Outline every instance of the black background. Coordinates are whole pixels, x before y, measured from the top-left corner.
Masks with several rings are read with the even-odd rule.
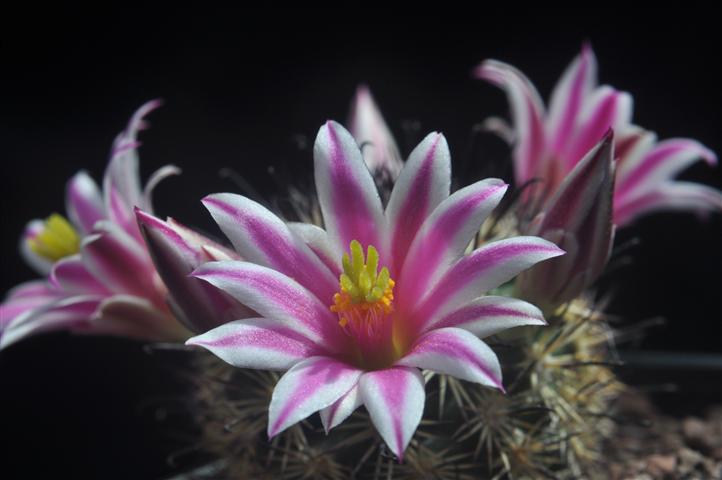
[[[405,153],[426,131],[442,130],[450,142],[458,184],[467,184],[489,172],[509,178],[509,169],[495,167],[507,152],[498,140],[484,139],[470,149],[471,127],[490,115],[506,115],[506,98],[495,88],[470,78],[470,69],[486,57],[511,62],[531,77],[545,98],[584,40],[591,41],[599,60],[601,81],[634,94],[636,122],[666,137],[686,136],[698,139],[717,152],[722,152],[718,25],[712,24],[713,13],[701,11],[657,11],[633,18],[623,11],[585,12],[572,17],[533,12],[436,14],[422,18],[409,14],[393,20],[371,4],[356,11],[326,10],[306,21],[300,12],[217,11],[117,12],[91,17],[87,11],[65,11],[4,18],[0,120],[3,176],[2,211],[2,291],[35,276],[16,254],[19,234],[27,220],[63,210],[64,182],[81,167],[100,180],[111,141],[135,108],[151,98],[164,98],[165,106],[150,117],[152,129],[142,134],[141,167],[145,176],[168,162],[182,167],[184,175],[165,181],[156,191],[156,211],[211,232],[217,232],[198,200],[215,191],[240,191],[238,186],[217,174],[222,167],[234,168],[264,196],[283,199],[283,187],[291,178],[297,186],[312,179],[310,146],[319,126],[327,119],[345,120],[353,91],[360,81],[369,84]],[[172,371],[185,369],[184,357],[168,353],[149,355],[136,343],[117,339],[73,337],[57,333],[30,339],[0,353],[0,396],[3,469],[23,469],[23,478],[48,470],[81,478],[160,478],[173,472],[165,456],[192,442],[184,436],[184,422],[173,416],[172,405],[188,393]],[[635,346],[645,350],[722,353],[722,214],[703,221],[686,214],[658,214],[620,233],[620,241],[639,238],[632,265],[616,270],[603,280],[604,291],[614,293],[611,311],[625,316],[626,325],[662,315],[667,324],[647,331]],[[673,413],[696,412],[713,397],[716,379],[705,373],[630,373],[640,383],[694,378],[681,393],[661,401]],[[722,171],[699,164],[683,176],[722,188]]]

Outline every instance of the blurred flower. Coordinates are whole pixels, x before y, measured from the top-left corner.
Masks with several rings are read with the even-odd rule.
[[[137,148],[137,133],[147,127],[143,117],[160,105],[156,100],[144,105],[132,116],[126,129],[117,136],[112,147],[109,164],[104,175],[102,192],[90,176],[84,171],[78,173],[67,183],[66,210],[70,220],[56,213],[44,220],[34,220],[30,222],[21,240],[21,252],[32,267],[48,277],[23,284],[10,291],[5,301],[0,307],[0,348],[4,348],[31,334],[52,330],[66,329],[78,332],[119,335],[152,340],[180,340],[190,335],[174,318],[165,303],[166,290],[159,278],[144,245],[133,211],[135,205],[151,212],[151,192],[160,180],[179,171],[174,166],[166,166],[154,173],[143,190],[139,180]]]
[[[412,153],[398,177],[385,211],[355,139],[339,124],[330,121],[319,130],[314,149],[316,187],[326,230],[310,224],[287,224],[259,204],[239,195],[219,194],[208,196],[203,202],[244,260],[206,263],[194,273],[258,313],[258,318],[233,321],[186,342],[206,348],[225,361],[238,367],[287,371],[276,385],[269,409],[268,435],[272,437],[319,410],[325,430],[335,427],[363,403],[385,443],[400,458],[421,420],[425,400],[424,381],[419,368],[502,389],[501,369],[495,353],[479,338],[516,326],[545,324],[540,311],[529,303],[509,298],[483,295],[536,263],[564,253],[552,243],[536,237],[516,237],[489,243],[465,255],[465,250],[492,209],[498,204],[508,186],[498,179],[482,180],[450,195],[450,157],[445,138],[436,132],[427,136]]]
[[[566,255],[535,266],[520,275],[515,286],[521,297],[538,305],[544,310],[549,310],[576,297],[592,284],[603,271],[610,253],[613,239],[612,202],[614,186],[613,135],[611,129],[601,141],[575,166],[524,233],[541,236],[553,242],[566,251]]]
[[[722,210],[722,193],[709,187],[687,182],[677,182],[672,179],[693,162],[702,159],[713,166],[717,161],[715,154],[694,140],[674,139],[656,143],[655,135],[631,124],[632,98],[628,93],[618,91],[607,85],[597,86],[597,63],[591,47],[585,44],[581,52],[568,67],[552,92],[549,108],[545,108],[540,96],[528,78],[512,66],[493,60],[484,61],[475,71],[475,75],[506,90],[511,109],[513,130],[497,119],[492,119],[490,125],[515,145],[513,157],[516,183],[521,186],[535,179],[542,180],[540,196],[543,201],[554,194],[563,180],[611,127],[617,138],[617,150],[614,155],[619,164],[614,201],[614,219],[617,224],[626,225],[639,215],[657,210],[688,210],[702,212]],[[536,207],[540,204],[539,199],[534,199]]]
[[[364,84],[357,88],[352,104],[350,119],[350,132],[361,147],[364,161],[374,177],[380,177],[384,180],[395,181],[403,166],[402,158],[395,140],[371,94],[370,90]]]

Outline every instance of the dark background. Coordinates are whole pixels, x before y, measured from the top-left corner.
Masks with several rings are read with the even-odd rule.
[[[261,13],[249,10],[211,12],[185,11],[113,13],[90,18],[87,11],[46,12],[41,16],[5,17],[0,118],[3,175],[2,212],[2,292],[35,276],[16,254],[19,235],[28,219],[64,211],[64,182],[81,167],[100,180],[112,139],[139,105],[152,98],[164,98],[166,106],[151,115],[152,129],[142,134],[141,167],[145,176],[168,162],[182,167],[184,175],[165,181],[156,191],[156,211],[213,233],[214,228],[198,199],[215,191],[241,191],[235,183],[218,175],[221,168],[231,167],[267,198],[282,199],[288,179],[301,186],[312,178],[310,147],[318,127],[327,119],[345,120],[356,84],[368,83],[405,152],[427,131],[442,130],[450,142],[458,184],[467,184],[489,172],[511,179],[499,160],[509,153],[500,142],[486,137],[470,144],[472,127],[489,115],[506,115],[506,99],[499,90],[470,78],[470,69],[486,57],[511,62],[531,77],[545,98],[584,40],[591,40],[600,63],[600,80],[634,94],[636,122],[666,137],[686,136],[698,139],[720,154],[722,147],[718,27],[709,11],[674,11],[634,18],[620,12],[584,12],[572,17],[538,12],[417,17],[411,15],[392,20],[370,5],[356,12],[322,11],[313,22],[302,19],[301,12]],[[171,353],[147,354],[139,344],[123,340],[53,334],[30,339],[0,353],[0,429],[4,472],[22,468],[24,479],[47,469],[81,478],[161,478],[175,471],[165,457],[192,443],[173,406],[189,393],[173,372],[186,368],[184,357]],[[722,353],[722,214],[703,221],[687,214],[658,214],[620,233],[620,244],[635,237],[642,243],[632,251],[633,265],[616,269],[602,281],[604,293],[614,293],[610,311],[624,316],[623,328],[662,315],[666,324],[649,329],[631,346],[646,351]],[[653,369],[629,367],[623,374],[638,384],[677,383],[682,390],[659,396],[660,405],[673,413],[697,413],[717,397],[719,374],[698,368],[687,370],[668,365]],[[699,164],[683,176],[722,188],[722,171]]]

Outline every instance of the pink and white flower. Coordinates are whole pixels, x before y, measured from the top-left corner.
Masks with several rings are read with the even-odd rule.
[[[427,136],[411,154],[400,173],[385,209],[355,139],[341,125],[330,121],[320,128],[314,147],[315,181],[326,230],[310,224],[286,223],[264,207],[244,197],[226,193],[207,196],[203,202],[244,261],[208,262],[193,274],[222,290],[257,313],[257,317],[230,322],[186,342],[203,347],[236,367],[286,371],[275,388],[269,408],[268,433],[271,437],[318,411],[327,431],[342,422],[358,407],[364,404],[380,436],[397,456],[401,457],[422,417],[425,400],[423,368],[503,390],[501,369],[495,353],[480,339],[516,325],[544,325],[541,312],[531,304],[511,298],[483,295],[536,263],[563,254],[554,244],[536,237],[516,237],[489,243],[465,255],[481,224],[502,197],[508,186],[498,179],[486,179],[450,194],[450,155],[444,136],[435,132]]]
[[[497,119],[490,123],[515,145],[513,157],[516,183],[521,186],[534,179],[541,180],[541,198],[547,198],[553,194],[566,176],[601,139],[607,130],[614,129],[616,139],[615,158],[618,164],[614,200],[614,222],[622,227],[645,213],[662,210],[689,210],[697,212],[722,211],[722,193],[712,188],[691,182],[674,181],[675,176],[690,165],[701,159],[714,166],[718,162],[715,154],[698,142],[690,139],[671,139],[658,142],[655,135],[632,124],[632,98],[628,93],[619,91],[607,85],[597,85],[597,62],[591,47],[585,44],[581,53],[570,64],[552,92],[548,109],[544,105],[540,95],[527,77],[512,66],[495,60],[486,60],[475,71],[476,76],[502,88],[506,91],[511,110],[513,130]]]
[[[153,174],[143,190],[139,180],[137,148],[140,144],[137,139],[138,132],[147,127],[144,116],[159,106],[158,100],[144,105],[132,116],[126,129],[117,136],[112,147],[109,164],[105,173],[102,190],[84,170],[78,173],[67,183],[66,206],[69,221],[57,213],[44,220],[34,220],[30,222],[21,241],[21,251],[30,265],[47,278],[25,283],[10,291],[0,308],[0,348],[4,348],[30,335],[46,331],[64,329],[78,332],[119,335],[149,340],[182,340],[191,334],[175,320],[166,303],[166,289],[156,272],[137,225],[133,209],[137,206],[152,212],[151,194],[154,187],[161,179],[178,171],[174,166],[165,166]]]

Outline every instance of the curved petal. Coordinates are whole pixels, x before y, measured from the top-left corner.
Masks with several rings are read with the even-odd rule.
[[[143,189],[143,204],[149,213],[153,214],[152,197],[153,193],[158,184],[168,177],[179,175],[182,173],[180,168],[174,165],[165,165],[157,170],[151,175]],[[137,205],[132,206],[137,208]]]
[[[722,192],[711,187],[690,182],[664,182],[654,189],[632,198],[627,197],[614,206],[614,222],[619,225],[625,225],[642,215],[658,211],[692,211],[702,214],[715,211],[722,212]]]
[[[328,238],[326,231],[316,225],[299,222],[289,222],[287,225],[289,229],[305,243],[311,249],[333,274],[334,278],[338,278],[342,272],[338,255],[335,251]]]
[[[27,224],[19,242],[19,249],[21,256],[26,263],[38,273],[43,276],[48,274],[52,268],[53,262],[38,254],[31,248],[28,240],[38,235],[44,228],[44,222],[39,219],[34,219]]]
[[[295,236],[284,222],[271,212],[259,204],[239,195],[223,193],[208,196],[202,201],[220,227],[233,244],[238,253],[246,260],[272,268],[292,278],[312,292],[322,301],[331,304],[334,293],[338,290],[338,280],[316,255],[299,238]]]
[[[353,413],[363,403],[359,391],[357,384],[351,390],[330,406],[325,408],[320,411],[320,415],[324,429],[327,434],[333,428],[341,423]]]
[[[579,115],[585,100],[597,84],[597,62],[590,45],[585,43],[580,54],[576,57],[567,68],[554,89],[550,99],[547,125],[549,137],[550,149],[555,152],[563,151],[565,145],[574,135],[575,122]]]
[[[71,221],[81,229],[85,233],[89,233],[97,221],[105,218],[105,214],[102,196],[99,188],[95,181],[90,177],[86,171],[80,171],[69,180],[66,189],[66,210]]]
[[[46,281],[31,281],[19,285],[15,287],[8,292],[4,301],[0,306],[0,337],[2,332],[13,320],[29,311],[51,303],[63,297],[63,294],[50,286]]]
[[[701,159],[712,165],[717,164],[717,157],[711,150],[695,140],[678,138],[665,140],[659,143],[646,153],[639,163],[623,177],[619,179],[616,189],[617,195],[621,197],[648,189],[652,189],[664,181],[670,180],[692,164]]]
[[[111,291],[117,293],[123,293],[151,299],[159,305],[164,303],[158,291],[158,287],[155,281],[155,272],[147,252],[121,227],[109,221],[101,221],[96,224],[94,233],[85,237],[81,243],[81,253],[84,265],[90,273]]]
[[[438,205],[449,196],[451,179],[450,153],[445,137],[438,133],[431,133],[414,149],[395,183],[386,211],[389,228],[391,253],[393,261],[392,275],[400,271],[407,252],[417,232],[425,220]]]
[[[588,100],[583,109],[578,120],[578,127],[576,132],[565,151],[559,153],[565,164],[564,172],[568,172],[599,142],[610,128],[616,131],[624,131],[630,123],[632,111],[632,98],[628,93],[618,91],[608,86],[602,86],[597,89]]]
[[[381,200],[372,177],[363,161],[360,150],[352,136],[338,123],[329,120],[319,131],[314,147],[315,183],[326,230],[337,252],[346,252],[352,240],[357,240],[365,247],[372,245],[378,249],[381,257],[380,264],[387,264],[388,260],[384,256],[386,249],[386,229]]]
[[[419,369],[399,366],[365,373],[359,381],[359,389],[361,397],[375,427],[392,452],[401,460],[405,449],[410,441],[422,417],[425,401],[424,381]]]
[[[537,237],[526,237],[520,236],[493,242],[485,245],[459,260],[442,278],[433,289],[426,294],[419,308],[413,316],[420,325],[433,324],[457,306],[462,305],[490,290],[510,280],[523,271],[537,263],[563,254],[564,252],[551,242]]]
[[[424,223],[410,247],[406,260],[397,282],[397,301],[404,305],[416,304],[422,296],[448,268],[451,264],[460,258],[485,219],[497,205],[509,186],[499,179],[486,179],[457,191],[439,205]]]
[[[50,281],[64,291],[73,294],[89,294],[106,295],[111,293],[85,266],[80,255],[74,255],[62,259],[55,263],[51,272]]]
[[[196,270],[192,275],[206,281],[229,294],[241,303],[264,317],[276,320],[288,326],[307,338],[334,351],[341,349],[346,344],[338,324],[338,320],[331,312],[328,305],[323,304],[317,297],[288,276],[266,267],[246,262],[235,261],[208,262]]]
[[[352,389],[357,383],[362,372],[355,368],[328,357],[316,356],[300,362],[290,369],[279,381],[274,390],[269,408],[269,416],[268,433],[269,437],[273,437],[292,425],[306,418],[312,414],[332,404]]]
[[[374,173],[378,171],[385,172],[393,180],[397,177],[403,165],[401,155],[394,139],[385,121],[368,88],[363,85],[358,87],[353,102],[349,125],[351,133],[359,145],[364,145],[362,151],[364,160],[370,171]]]
[[[518,299],[498,296],[484,296],[450,313],[441,319],[437,324],[428,326],[427,329],[435,328],[454,327],[464,329],[481,338],[487,337],[511,328],[528,325],[546,325],[541,310],[534,305]]]
[[[197,345],[205,348],[226,362],[236,367],[243,368],[278,370],[287,370],[303,359],[323,353],[319,347],[300,335],[294,330],[279,322],[263,318],[250,318],[227,323],[186,341],[186,345]]]
[[[28,336],[44,332],[73,328],[88,321],[100,304],[101,298],[89,296],[75,296],[61,299],[36,309],[31,310],[17,317],[6,326],[0,338],[0,350],[5,348]]]
[[[417,341],[411,349],[397,364],[410,367],[415,367],[453,376],[460,379],[478,383],[503,390],[501,367],[495,353],[484,342],[468,331],[457,328],[442,328],[427,333]]]
[[[92,316],[89,323],[83,324],[73,330],[77,333],[105,334],[138,339],[148,341],[155,341],[174,342],[183,341],[191,336],[191,332],[181,325],[170,313],[166,308],[160,308],[145,298],[129,295],[119,294],[103,299],[97,310]]]
[[[515,178],[518,185],[522,185],[536,176],[540,169],[540,164],[545,154],[546,144],[545,134],[543,121],[544,109],[543,103],[536,89],[526,76],[515,68],[507,64],[493,60],[486,60],[475,71],[476,77],[487,81],[505,90],[510,106],[512,119],[516,133],[514,157]]]

